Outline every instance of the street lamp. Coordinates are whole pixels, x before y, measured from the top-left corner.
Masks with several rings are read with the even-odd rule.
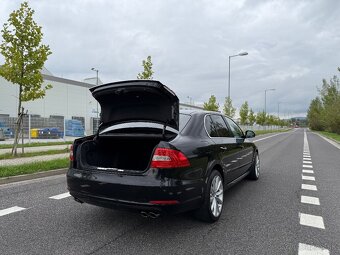
[[[265,104],[264,111],[266,115],[266,97],[267,91],[274,91],[277,89],[265,89]]]
[[[91,70],[96,72],[96,86],[98,86],[98,74],[99,70],[94,68],[91,68]],[[97,116],[97,120],[98,122],[98,100],[97,102],[97,106],[96,104],[97,108],[96,112],[97,112],[96,114]]]
[[[229,56],[229,65],[228,80],[228,99],[230,99],[230,61],[232,57],[243,56],[245,56],[249,54],[246,52],[241,52],[241,53],[234,55]]]
[[[280,119],[279,115],[280,113],[280,104],[284,103],[282,102],[278,102],[278,118]]]

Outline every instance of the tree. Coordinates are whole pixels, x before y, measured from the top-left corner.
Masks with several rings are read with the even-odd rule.
[[[257,113],[256,119],[256,123],[263,126],[266,122],[266,114],[263,110],[262,112]]]
[[[253,111],[254,110],[250,109],[248,119],[249,125],[252,125],[250,126],[254,125],[254,124],[256,121],[256,116]]]
[[[47,89],[49,89],[53,86],[49,85],[42,87],[43,79],[40,71],[43,67],[46,60],[51,53],[49,46],[42,44],[42,38],[43,36],[42,29],[33,19],[34,10],[29,7],[27,2],[23,2],[18,10],[13,11],[10,15],[7,23],[4,24],[1,31],[3,40],[0,46],[0,53],[4,56],[5,62],[0,69],[0,75],[10,82],[19,86],[18,105],[18,117],[23,115],[22,103],[44,97]],[[18,120],[16,128],[15,140],[13,146],[12,153],[17,154],[16,150],[20,127],[20,123]]]
[[[154,73],[152,69],[153,63],[152,65],[151,56],[148,56],[147,59],[142,61],[142,65],[144,69],[144,71],[143,72],[138,74],[137,77],[137,79],[141,79],[152,80],[153,78],[152,76]]]
[[[205,102],[203,106],[204,110],[213,111],[218,111],[219,109],[219,104],[218,104],[215,96],[213,95],[211,95],[211,96],[208,101],[209,102]]]
[[[316,97],[316,98],[312,100],[307,113],[307,117],[309,126],[312,130],[316,130],[320,131],[324,130],[324,127],[322,121],[322,114],[323,108],[322,103],[319,97]]]
[[[249,111],[249,109],[248,102],[246,101],[241,105],[239,113],[240,117],[240,124],[243,125],[247,125],[245,124],[249,123],[248,117]]]
[[[226,96],[224,105],[223,109],[223,113],[231,118],[234,118],[235,116],[236,109],[233,107],[231,98]]]

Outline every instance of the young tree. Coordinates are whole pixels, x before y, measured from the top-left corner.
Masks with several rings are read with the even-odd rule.
[[[215,96],[213,95],[211,95],[211,96],[208,101],[209,102],[205,102],[203,106],[204,110],[213,111],[218,111],[219,109],[219,104],[218,104]]]
[[[248,102],[246,101],[241,105],[239,113],[240,117],[240,124],[242,125],[246,125],[249,121],[248,117],[249,111],[249,109]]]
[[[256,123],[263,126],[266,122],[266,114],[263,110],[262,112],[257,113],[256,119]]]
[[[254,110],[250,109],[248,119],[249,125],[252,125],[250,126],[254,125],[254,124],[256,121],[256,116],[253,111]]]
[[[231,118],[234,118],[235,116],[236,108],[233,107],[231,98],[227,97],[226,96],[224,105],[223,109],[223,113]]]
[[[137,79],[142,79],[151,80],[153,79],[152,74],[153,76],[154,72],[152,69],[153,63],[152,65],[151,56],[148,56],[147,59],[142,61],[142,65],[144,69],[144,71],[143,72],[138,74],[137,77]]]
[[[49,85],[42,88],[43,78],[40,72],[43,67],[46,60],[51,53],[49,46],[42,44],[42,40],[43,36],[42,29],[33,19],[34,10],[29,7],[27,2],[23,2],[18,10],[13,11],[10,15],[7,23],[4,24],[1,31],[3,40],[0,46],[0,53],[4,56],[5,62],[0,68],[0,75],[10,82],[19,86],[18,105],[18,117],[23,115],[22,102],[30,101],[44,97],[47,89],[49,89],[53,86]],[[16,154],[20,125],[19,120],[17,123],[14,143],[12,153]]]

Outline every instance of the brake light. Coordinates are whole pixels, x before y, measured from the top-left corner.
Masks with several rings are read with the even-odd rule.
[[[73,143],[70,147],[70,152],[69,157],[70,161],[74,161],[73,147]]]
[[[151,168],[175,168],[186,167],[190,166],[189,160],[187,158],[182,152],[175,150],[167,148],[157,148],[154,153],[151,164]]]

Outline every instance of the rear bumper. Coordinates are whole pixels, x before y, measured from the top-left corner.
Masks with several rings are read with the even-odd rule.
[[[202,200],[203,184],[202,180],[182,180],[166,178],[162,177],[158,170],[150,170],[142,175],[120,175],[116,173],[109,173],[101,171],[93,171],[91,172],[70,168],[67,174],[67,183],[70,194],[79,201],[103,207],[124,210],[151,211],[161,213],[178,213],[198,208],[201,204]],[[162,205],[150,203],[150,201],[178,201],[178,203],[169,205]]]

